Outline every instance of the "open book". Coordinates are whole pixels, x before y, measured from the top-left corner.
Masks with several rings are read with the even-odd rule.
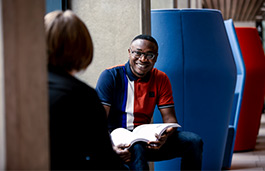
[[[134,143],[140,141],[146,142],[151,141],[157,141],[156,134],[159,136],[158,138],[165,132],[167,128],[174,127],[181,127],[179,124],[175,123],[158,123],[156,124],[144,124],[137,127],[132,131],[130,131],[124,128],[118,128],[112,131],[111,134],[111,138],[113,142],[114,145],[116,146],[120,144],[132,145]]]

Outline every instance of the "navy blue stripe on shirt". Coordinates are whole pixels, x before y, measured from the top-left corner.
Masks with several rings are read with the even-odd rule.
[[[127,96],[128,82],[128,81],[125,70],[125,68],[123,65],[124,77],[124,95],[122,107],[122,111],[124,111],[122,117],[122,126],[123,128],[127,128],[126,122],[127,124],[126,111]]]

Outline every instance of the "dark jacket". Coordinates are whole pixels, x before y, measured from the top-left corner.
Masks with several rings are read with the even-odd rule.
[[[121,162],[119,158],[113,150],[111,145],[111,141],[107,129],[107,124],[105,110],[100,102],[95,90],[69,74],[49,66],[49,101],[50,123],[50,146],[51,168],[52,170],[56,169],[65,170],[75,170],[79,169],[86,170],[93,170],[97,169],[104,170],[116,170],[120,168]]]

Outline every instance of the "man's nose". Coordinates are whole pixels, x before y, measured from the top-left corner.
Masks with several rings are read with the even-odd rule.
[[[142,61],[148,61],[147,57],[146,59],[146,54],[141,54],[141,55],[138,59]]]

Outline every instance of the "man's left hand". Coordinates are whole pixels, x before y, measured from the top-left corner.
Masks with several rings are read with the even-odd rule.
[[[156,141],[152,141],[148,142],[148,144],[147,148],[157,150],[161,148],[162,146],[166,141],[169,135],[170,136],[175,130],[176,129],[172,127],[170,128],[169,128],[159,137],[157,134],[155,135],[158,140]]]

